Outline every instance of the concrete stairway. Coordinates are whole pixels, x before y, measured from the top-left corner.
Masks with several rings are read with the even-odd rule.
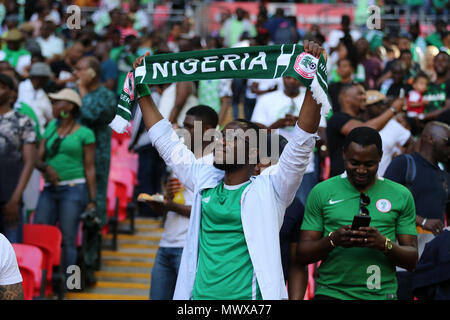
[[[149,300],[149,295],[151,271],[158,247],[159,240],[163,231],[161,227],[161,220],[157,220],[148,218],[139,218],[135,220],[136,230],[135,235],[118,234],[118,251],[102,250],[102,257],[101,270],[96,272],[96,276],[98,281],[96,285],[79,293],[66,293],[66,300]],[[105,235],[103,240],[108,243],[113,236]],[[122,223],[127,226],[127,220]]]

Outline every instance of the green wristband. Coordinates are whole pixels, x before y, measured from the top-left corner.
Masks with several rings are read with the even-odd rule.
[[[146,96],[151,95],[151,92],[147,84],[140,84],[136,85],[136,90],[138,99]]]

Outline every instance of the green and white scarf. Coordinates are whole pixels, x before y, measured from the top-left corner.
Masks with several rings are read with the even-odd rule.
[[[111,128],[119,133],[124,132],[130,123],[132,106],[139,96],[143,96],[142,84],[161,84],[186,81],[194,81],[212,79],[247,78],[260,79],[270,79],[288,76],[296,78],[306,87],[311,90],[315,100],[322,105],[321,115],[326,116],[331,108],[328,96],[327,73],[326,62],[323,56],[317,58],[305,52],[303,46],[292,44],[284,45],[260,46],[240,48],[230,48],[155,55],[145,57],[141,66],[137,67],[133,73],[129,73],[123,87],[119,102],[116,116],[110,124]]]

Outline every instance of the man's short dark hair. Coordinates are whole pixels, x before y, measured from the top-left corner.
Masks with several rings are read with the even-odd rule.
[[[425,72],[421,71],[420,71],[414,76],[413,81],[413,83],[418,82],[416,81],[420,78],[423,78],[427,80],[428,81],[429,81],[429,77],[428,76]]]
[[[208,106],[204,105],[198,105],[189,109],[186,113],[186,115],[190,115],[195,117],[200,118],[203,123],[212,127],[212,128],[216,128],[216,127],[218,123],[218,116],[215,110]]]
[[[92,56],[85,57],[85,58],[88,64],[88,67],[93,69],[99,77],[101,70],[101,65],[97,58],[93,56]]]
[[[348,15],[342,15],[341,18],[341,25],[347,27],[349,27],[351,22],[350,16]]]
[[[439,51],[439,53],[435,56],[435,60],[439,55],[445,55],[450,61],[450,56],[447,52],[443,51]]]
[[[138,38],[134,35],[129,35],[124,38],[124,42],[125,44],[129,44],[134,40]]]
[[[350,132],[346,137],[343,147],[345,153],[348,149],[349,145],[353,142],[359,145],[364,147],[372,145],[375,145],[377,149],[380,156],[382,155],[382,142],[381,137],[377,130],[369,127],[357,127],[350,131]]]
[[[250,121],[245,119],[239,118],[240,119],[236,119],[233,121],[240,122],[246,125],[246,128],[242,128],[246,130],[249,129],[253,129],[258,132],[261,128],[253,122]]]
[[[350,59],[346,57],[344,58],[339,59],[337,63],[337,64],[339,68],[340,64],[344,61],[348,61],[352,67],[354,69],[355,69],[354,64],[351,59]]]
[[[254,130],[256,133],[256,147],[259,151],[261,148],[261,143],[265,143],[267,141],[261,141],[259,131],[263,129],[260,127],[255,123],[245,119],[239,118],[240,119],[235,119],[234,122],[238,122],[242,124],[243,126],[242,130],[244,130],[244,132],[248,130]],[[260,156],[258,151],[257,162],[260,162]]]
[[[412,55],[411,51],[407,49],[404,49],[400,51],[400,58],[404,56],[406,54],[408,54],[412,56]]]
[[[365,88],[366,89],[363,84],[363,83],[352,81],[352,82],[345,84],[341,87],[341,89],[339,93],[339,98],[345,94],[347,93],[347,91],[356,86],[361,86]]]
[[[10,76],[9,76],[5,74],[0,73],[0,82],[8,87],[10,88],[8,89],[14,90],[15,86],[13,81]]]
[[[174,21],[176,22],[172,23],[171,28],[172,30],[174,26],[178,26],[181,27],[182,26],[182,22],[180,21]]]
[[[281,155],[284,149],[288,142],[286,138],[285,138],[281,135],[274,133],[269,133],[267,136],[267,155],[270,159],[276,151],[278,152],[278,156],[282,156]],[[272,140],[274,137],[279,140],[278,141],[279,148],[278,150],[273,150],[274,152],[272,152]]]

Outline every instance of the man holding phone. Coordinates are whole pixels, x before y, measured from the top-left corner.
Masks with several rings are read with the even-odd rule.
[[[342,175],[334,177],[319,184],[312,190],[308,198],[297,251],[297,260],[301,265],[322,261],[318,270],[319,274],[315,299],[344,299],[349,300],[360,299],[375,300],[396,299],[397,285],[395,265],[410,270],[414,269],[418,261],[417,244],[417,233],[415,227],[415,208],[412,196],[408,189],[392,181],[377,176],[378,166],[382,156],[382,144],[380,135],[377,131],[368,127],[359,127],[354,129],[347,135],[343,148],[343,156],[346,171]]]

